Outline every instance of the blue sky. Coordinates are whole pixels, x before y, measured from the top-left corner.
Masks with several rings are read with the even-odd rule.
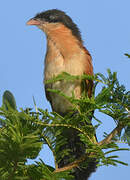
[[[95,73],[100,72],[106,74],[106,69],[109,68],[113,71],[116,71],[121,84],[124,84],[128,91],[130,88],[129,74],[130,70],[130,60],[124,56],[124,53],[130,53],[130,0],[105,0],[107,1],[101,0],[96,1],[88,0],[77,1],[71,0],[52,0],[39,0],[35,1],[29,0],[24,0],[20,1],[14,0],[9,1],[5,0],[1,0],[0,5],[0,19],[1,23],[0,30],[0,103],[2,100],[2,95],[5,90],[10,90],[15,96],[18,107],[33,107],[33,101],[32,96],[34,96],[38,107],[51,110],[50,106],[46,99],[44,94],[43,81],[44,56],[46,49],[46,39],[44,34],[35,27],[30,27],[26,26],[26,22],[38,12],[49,9],[57,8],[64,11],[71,16],[80,29],[85,45],[92,55],[94,68]],[[107,180],[111,179],[112,180],[116,179],[121,180],[123,179],[128,180],[129,176],[130,166],[127,167],[120,165],[117,167],[104,167],[98,168],[97,172],[91,176],[90,180]],[[114,126],[113,121],[107,117],[99,114],[96,115],[105,123],[99,128],[98,133],[100,138],[104,130],[109,133]],[[47,147],[44,147],[44,152],[41,153],[42,158],[48,163],[53,164],[53,160]],[[124,161],[130,164],[130,153],[126,152],[119,152],[120,160]],[[119,145],[122,147],[128,147],[125,145]]]

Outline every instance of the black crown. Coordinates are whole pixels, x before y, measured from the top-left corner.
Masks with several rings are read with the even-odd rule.
[[[60,10],[56,9],[51,9],[53,10],[49,10],[36,14],[37,15],[33,18],[36,19],[38,19],[43,20],[50,23],[58,23],[58,22],[63,24],[72,31],[72,33],[81,43],[82,41],[82,40],[80,32],[77,26],[68,15],[64,12]]]

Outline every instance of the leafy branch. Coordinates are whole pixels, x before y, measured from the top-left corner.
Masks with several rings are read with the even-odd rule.
[[[18,110],[14,96],[9,91],[5,91],[3,98],[3,104],[0,108],[0,174],[1,180],[7,179],[10,180],[22,179],[31,180],[50,180],[73,179],[72,172],[75,167],[88,166],[88,159],[94,159],[97,161],[97,165],[116,165],[120,163],[127,166],[127,164],[117,159],[119,157],[111,155],[111,153],[130,149],[125,148],[119,148],[117,142],[120,140],[130,145],[130,92],[126,90],[124,86],[119,84],[116,73],[108,70],[108,75],[106,78],[103,74],[99,73],[92,77],[84,75],[82,76],[72,76],[66,73],[64,73],[50,80],[45,83],[53,83],[57,81],[71,81],[78,80],[85,81],[86,79],[95,81],[94,91],[100,83],[103,87],[98,94],[90,99],[83,93],[81,99],[75,99],[72,91],[72,97],[68,97],[62,92],[55,90],[48,90],[53,93],[57,93],[60,95],[65,97],[72,105],[72,107],[67,115],[63,117],[54,112],[50,113],[48,111],[37,108],[35,101],[33,97],[36,112],[33,112],[31,108],[23,109]],[[57,162],[66,156],[72,151],[68,148],[61,150],[61,146],[66,145],[67,141],[62,132],[68,133],[68,129],[74,130],[77,132],[80,139],[86,146],[85,154],[76,159],[72,156],[69,164],[61,168],[57,167]],[[97,142],[95,135],[97,128],[104,122],[97,119],[93,112],[96,110],[112,118],[116,126],[109,134],[105,133],[107,135],[99,142]],[[52,152],[55,162],[55,167],[52,167],[44,163],[43,160],[37,161],[29,166],[28,159],[36,159],[46,143]],[[92,116],[95,121],[95,126],[91,124],[91,118]],[[121,132],[124,128],[124,133]]]

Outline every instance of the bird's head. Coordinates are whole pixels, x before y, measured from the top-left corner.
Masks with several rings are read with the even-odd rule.
[[[41,29],[46,33],[50,30],[56,29],[57,28],[61,26],[65,26],[64,27],[69,29],[70,30],[71,30],[73,36],[74,36],[81,42],[82,42],[81,35],[79,30],[77,26],[68,15],[64,12],[60,10],[56,9],[51,9],[53,10],[49,10],[36,14],[36,16],[31,19],[27,22],[27,25],[35,25]]]

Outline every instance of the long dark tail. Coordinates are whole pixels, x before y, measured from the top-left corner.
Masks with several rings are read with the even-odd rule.
[[[66,129],[62,134],[65,139],[66,137],[66,141],[67,143],[61,147],[61,151],[65,150],[66,149],[70,149],[71,151],[65,156],[64,157],[58,164],[59,168],[63,167],[67,165],[74,160],[76,160],[78,159],[85,154],[86,146],[83,142],[81,142],[79,135],[78,137],[78,132],[74,129]],[[87,166],[81,167],[80,166],[73,169],[72,175],[74,176],[74,180],[88,180],[91,174],[92,173],[96,171],[96,166],[97,164],[96,159],[92,158],[94,159],[88,157],[87,160],[88,161]]]

